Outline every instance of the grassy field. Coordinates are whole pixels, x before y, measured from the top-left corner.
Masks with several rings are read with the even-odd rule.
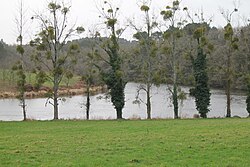
[[[17,77],[16,73],[11,70],[6,70],[0,69],[0,91],[15,91],[16,86],[17,82]],[[32,73],[26,73],[26,80],[27,84],[32,84],[33,86],[36,82],[36,74]],[[69,80],[68,86],[72,86],[78,82],[80,81],[80,76],[74,76],[73,78]],[[60,85],[63,86],[67,86],[67,84],[68,80],[65,78],[64,77]],[[51,87],[52,87],[52,83],[48,81],[44,83],[44,86]]]
[[[37,121],[31,122],[0,122],[0,166],[84,166],[88,167],[103,166],[111,167],[128,166],[153,166],[157,167],[162,166],[181,166],[202,167],[206,166],[211,167],[215,166],[222,167],[250,167],[250,119],[195,119],[193,120],[163,120],[141,121],[49,121],[41,122]]]

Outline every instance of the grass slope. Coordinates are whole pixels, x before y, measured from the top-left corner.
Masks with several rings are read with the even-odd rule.
[[[214,166],[223,167],[250,167],[250,119],[196,119],[194,120],[163,120],[141,121],[80,121],[22,122],[0,122],[0,166],[84,166],[88,167],[101,166],[112,166],[116,167],[121,166],[171,166],[202,166],[206,166],[210,167]]]
[[[10,70],[0,69],[0,91],[15,91],[15,89],[17,82],[17,75],[14,71]],[[68,86],[72,86],[78,82],[80,81],[81,77],[79,76],[74,76],[74,77],[69,80],[69,81],[64,77],[60,85],[63,86],[67,86],[68,83]],[[26,75],[26,80],[27,84],[29,84],[34,85],[36,82],[36,74],[29,72],[27,72]],[[52,87],[52,82],[48,81],[46,81],[43,86]]]

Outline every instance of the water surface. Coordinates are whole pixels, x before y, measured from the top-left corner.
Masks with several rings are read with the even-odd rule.
[[[171,103],[170,96],[166,85],[162,85],[159,87],[152,87],[152,118],[173,118],[173,107]],[[82,104],[86,102],[86,96],[75,96],[66,98],[66,101],[59,101],[59,119],[86,119],[85,106]],[[123,117],[127,119],[136,118],[146,119],[146,108],[145,104],[141,103],[140,105],[136,104],[133,104],[135,97],[138,84],[134,83],[128,83],[125,90],[126,103],[123,112]],[[45,106],[47,98],[39,98],[35,99],[26,99],[27,107],[27,116],[29,119],[44,120],[49,120],[53,119],[53,107],[50,105]],[[116,112],[110,101],[104,99],[98,100],[99,96],[104,95],[102,94],[91,96],[91,102],[90,119],[116,119]],[[5,121],[20,121],[23,117],[21,108],[17,99],[0,99],[0,120]],[[223,90],[211,90],[212,95],[211,100],[210,112],[208,113],[208,117],[224,117],[226,114],[226,98],[225,94]],[[231,107],[232,111],[232,116],[237,115],[241,117],[247,117],[246,105],[245,101],[247,96],[237,93],[233,93],[232,98],[232,103]],[[197,114],[195,107],[194,97],[187,96],[187,100],[183,101],[183,104],[180,104],[179,110],[181,118],[192,118],[194,114]],[[189,90],[188,87],[181,87],[187,94]],[[140,97],[145,100],[146,94],[142,93]]]

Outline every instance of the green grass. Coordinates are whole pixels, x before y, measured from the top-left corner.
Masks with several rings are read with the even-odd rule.
[[[16,88],[17,81],[17,77],[16,73],[11,70],[1,69],[0,70],[0,91],[7,91],[14,90],[15,86]],[[33,86],[36,82],[36,74],[29,72],[27,72],[26,75],[26,80],[27,84],[32,84]],[[69,86],[73,86],[74,85],[78,82],[80,81],[81,77],[79,76],[75,76],[69,80]],[[61,83],[60,86],[67,86],[67,82],[68,82],[66,78],[63,78]],[[53,82],[47,81],[44,84],[44,86],[51,87],[53,86],[52,83]]]
[[[41,122],[37,121],[31,122],[0,122],[0,166],[84,166],[89,167],[102,166],[113,167],[126,166],[153,166],[157,167],[164,166],[171,166],[211,167],[215,166],[222,167],[250,167],[250,119],[195,119],[193,120],[163,120],[141,121],[49,121]]]

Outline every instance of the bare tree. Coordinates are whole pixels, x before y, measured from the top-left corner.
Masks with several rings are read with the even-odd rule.
[[[32,17],[33,20],[37,20],[41,26],[41,31],[37,34],[35,39],[30,42],[30,45],[36,48],[37,52],[33,57],[33,60],[36,64],[36,69],[40,72],[44,70],[47,72],[43,72],[41,76],[45,77],[51,82],[53,86],[52,91],[50,97],[54,102],[49,102],[54,108],[54,118],[55,120],[59,118],[58,113],[58,103],[59,97],[58,92],[60,84],[62,80],[66,73],[76,61],[72,55],[80,48],[76,45],[72,45],[67,49],[70,51],[66,52],[64,51],[68,48],[65,48],[66,41],[70,39],[73,35],[80,34],[84,31],[84,28],[80,27],[75,28],[75,25],[70,27],[68,20],[68,15],[70,11],[70,6],[65,6],[63,2],[59,3],[56,1],[51,1],[48,5],[48,15],[38,14]]]
[[[149,12],[150,10],[150,5],[151,1],[144,1],[140,7],[140,9],[144,14],[144,23],[143,27],[145,26],[146,28],[138,28],[134,23],[133,25],[132,20],[130,24],[137,32],[134,36],[134,38],[138,40],[139,44],[139,50],[135,53],[137,57],[142,57],[138,59],[141,61],[136,63],[138,63],[138,77],[141,83],[138,87],[137,92],[136,99],[133,103],[143,103],[146,105],[147,111],[146,110],[147,115],[147,119],[151,119],[151,100],[152,96],[151,91],[153,84],[157,84],[157,81],[155,76],[157,75],[157,71],[155,67],[154,66],[154,62],[158,61],[156,57],[157,53],[157,44],[152,35],[153,33],[154,28],[156,28],[157,24],[153,16],[151,16]],[[141,98],[140,96],[141,92],[145,92],[146,94],[146,101]]]
[[[95,49],[95,45],[93,41],[91,48],[90,53],[89,51],[83,63],[85,68],[85,69],[82,75],[82,79],[85,83],[86,87],[86,92],[85,92],[87,97],[86,98],[86,105],[85,103],[86,109],[86,119],[89,120],[90,116],[90,109],[91,105],[90,96],[91,92],[90,88],[94,86],[95,82],[97,79],[98,75],[97,70],[95,66],[96,62],[95,61],[95,57],[98,53],[99,52]]]
[[[17,19],[16,17],[16,22],[18,34],[17,40],[18,44],[16,48],[16,50],[19,54],[20,55],[19,60],[13,68],[16,72],[18,77],[17,84],[18,89],[19,93],[18,97],[20,101],[20,105],[22,108],[23,115],[23,119],[24,121],[27,120],[26,111],[25,91],[26,78],[25,69],[24,56],[25,52],[23,44],[23,40],[25,23],[25,19],[24,14],[25,14],[24,9],[24,5],[22,0],[20,0],[18,15]]]
[[[232,78],[233,78],[232,73],[232,62],[233,52],[238,49],[238,39],[235,34],[234,29],[232,26],[232,18],[234,13],[238,12],[238,10],[236,7],[235,9],[230,12],[231,11],[222,11],[222,14],[227,22],[227,24],[224,28],[224,38],[226,41],[227,50],[226,65],[226,88],[227,106],[226,117],[231,117],[231,96]]]
[[[179,118],[178,107],[179,107],[178,102],[178,81],[177,83],[178,75],[178,59],[179,54],[177,51],[177,41],[182,35],[182,31],[181,29],[185,22],[185,20],[182,20],[178,14],[179,14],[181,10],[180,7],[180,1],[178,0],[173,0],[171,6],[166,6],[166,10],[161,11],[161,16],[162,14],[164,20],[169,24],[168,28],[164,33],[164,40],[165,54],[170,56],[171,60],[171,67],[173,88],[169,87],[169,91],[171,92],[174,109],[174,117],[175,119]],[[186,6],[183,10],[187,10]]]

